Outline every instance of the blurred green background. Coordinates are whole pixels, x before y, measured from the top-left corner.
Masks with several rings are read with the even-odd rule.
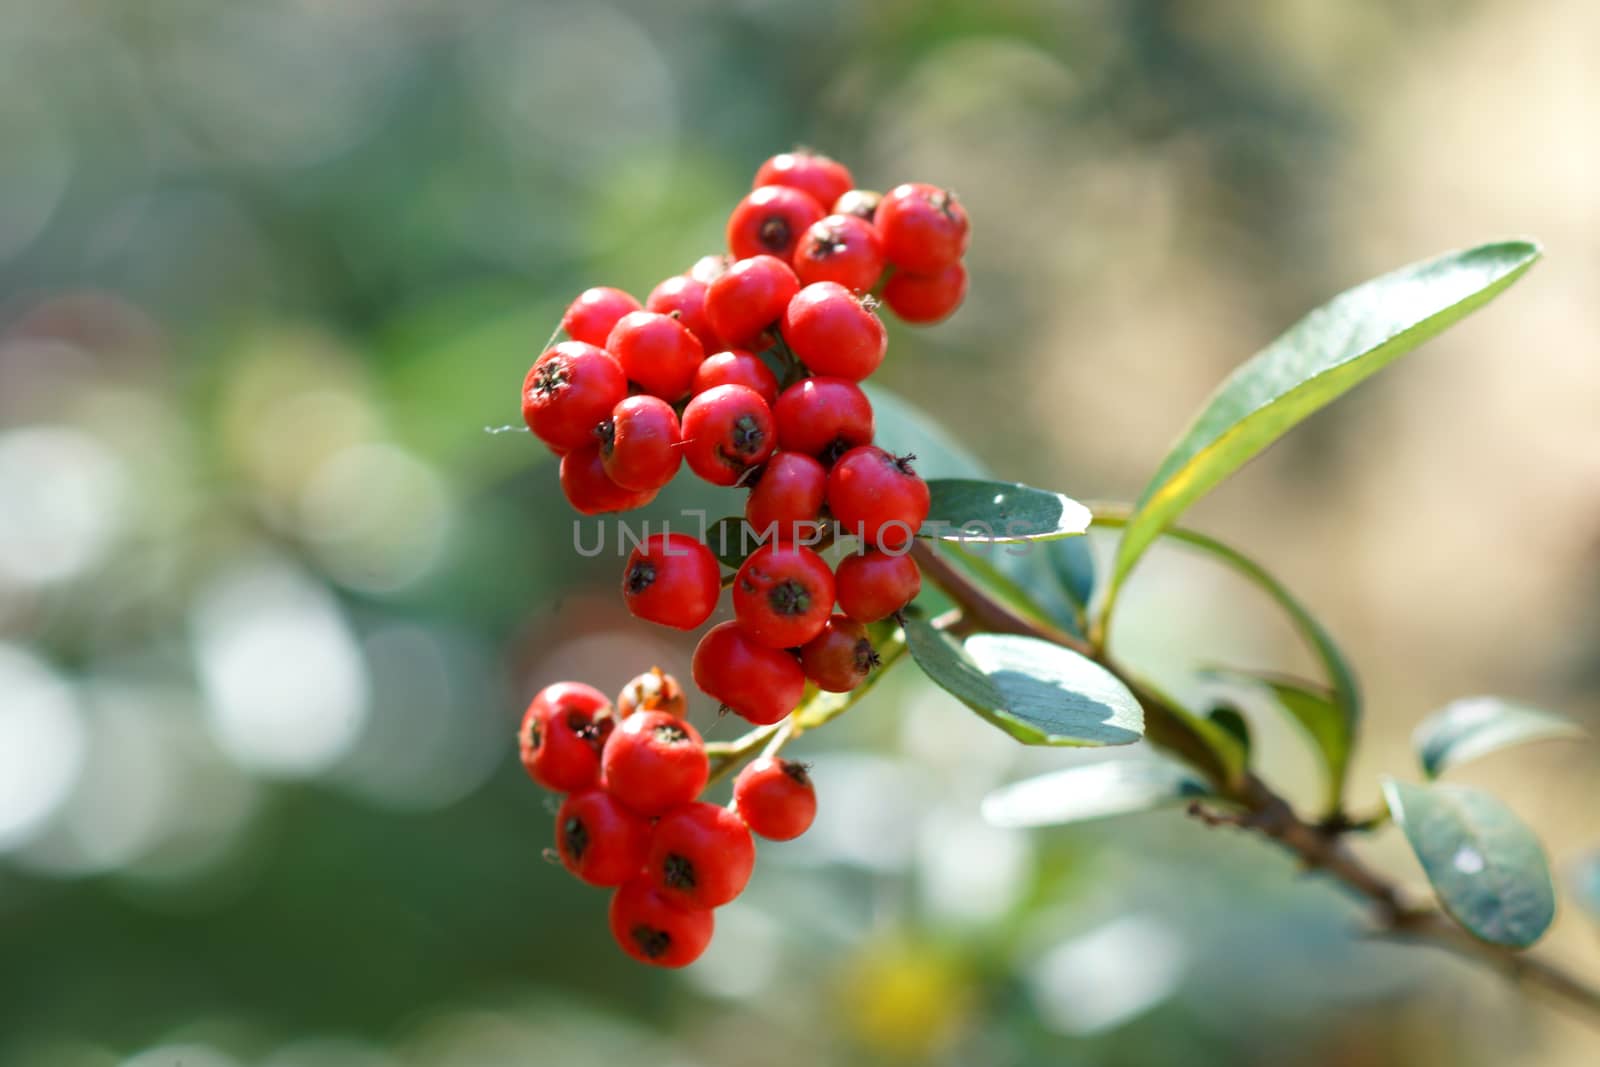
[[[1164,814],[1031,836],[987,828],[976,803],[995,784],[1080,757],[1022,749],[902,671],[842,721],[794,746],[814,766],[824,813],[803,841],[767,846],[748,894],[721,914],[714,949],[681,975],[631,966],[608,941],[603,898],[547,863],[552,806],[516,765],[512,729],[533,690],[569,676],[612,689],[653,662],[685,675],[692,639],[630,624],[615,593],[617,559],[579,560],[550,457],[524,434],[485,432],[517,421],[516,387],[571,295],[594,283],[643,292],[721,245],[722,221],[763,157],[803,142],[846,160],[867,187],[924,179],[957,188],[975,221],[968,306],[937,330],[895,329],[881,381],[941,420],[993,470],[1085,498],[1131,498],[1214,382],[1306,309],[1360,279],[1444,249],[1523,232],[1545,240],[1550,258],[1506,298],[1303,429],[1197,508],[1192,522],[1255,552],[1318,608],[1364,670],[1372,734],[1353,777],[1358,807],[1377,804],[1376,773],[1414,774],[1404,740],[1425,712],[1464,692],[1515,694],[1600,726],[1600,274],[1599,7],[1585,0],[1282,2],[453,3],[442,0],[4,0],[0,25],[0,1064],[34,1067],[354,1067],[822,1064],[1594,1064],[1596,1034],[1450,959],[1360,939],[1357,909],[1261,844]],[[1128,658],[1191,694],[1197,663],[1305,667],[1290,633],[1231,577],[1166,550],[1139,571],[1119,635]],[[1544,745],[1465,769],[1543,831],[1558,870],[1600,839],[1594,747]],[[1301,800],[1318,789],[1312,759],[1287,728],[1256,715],[1257,749],[1275,782]],[[1567,904],[1541,952],[1600,975],[1600,936]],[[682,484],[651,509],[735,511],[735,497]],[[1391,831],[1367,850],[1413,885],[1420,872]],[[735,731],[695,708],[712,738]]]

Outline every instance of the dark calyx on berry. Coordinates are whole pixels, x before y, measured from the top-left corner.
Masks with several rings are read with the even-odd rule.
[[[782,217],[774,215],[763,221],[758,230],[758,238],[763,247],[770,252],[780,254],[790,245],[792,234],[788,221]]]
[[[532,385],[532,392],[541,397],[548,397],[560,391],[568,382],[567,368],[563,359],[549,359],[541,364],[536,370]]]
[[[688,859],[676,853],[668,855],[663,865],[663,880],[666,885],[675,889],[689,890],[695,887],[696,881],[693,863]]]
[[[656,739],[667,744],[680,744],[689,740],[689,735],[681,726],[674,724],[663,724],[655,727],[652,732]]]
[[[765,432],[757,420],[751,416],[745,415],[740,417],[734,422],[728,443],[732,448],[726,447],[719,450],[724,461],[733,467],[744,468],[748,466],[751,457],[760,455],[764,452]]]
[[[590,843],[589,834],[587,828],[581,819],[574,817],[567,820],[562,829],[563,844],[568,854],[575,860],[581,860]]]
[[[768,601],[774,611],[780,615],[803,615],[809,610],[812,598],[809,590],[801,583],[792,579],[780,582],[773,586],[768,594]]]
[[[643,954],[650,959],[657,959],[665,955],[671,948],[672,938],[666,931],[640,923],[630,930],[630,935]]]
[[[640,560],[630,567],[627,574],[626,584],[627,592],[636,595],[642,593],[652,585],[656,579],[657,573],[655,565],[647,560]]]

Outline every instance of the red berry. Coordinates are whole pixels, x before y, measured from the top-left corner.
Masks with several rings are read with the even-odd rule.
[[[692,398],[683,413],[681,430],[684,458],[695,473],[713,485],[735,485],[748,469],[763,462],[775,451],[777,442],[772,414],[767,404],[756,391],[746,386],[732,384],[717,386]]]
[[[709,254],[701,257],[693,264],[688,272],[688,276],[697,281],[705,282],[708,286],[714,280],[729,269],[735,262],[734,258],[725,254]]]
[[[650,843],[646,872],[658,893],[667,900],[683,908],[714,908],[730,902],[746,887],[755,861],[755,851],[749,828],[731,811],[717,804],[698,802],[681,806],[660,817]]]
[[[806,231],[795,252],[794,265],[798,278],[807,285],[822,281],[831,281],[858,292],[868,291],[876,285],[885,265],[881,244],[875,229],[870,223],[854,215],[834,214],[821,219]]]
[[[840,378],[819,377],[802,380],[783,391],[773,409],[780,449],[799,452],[819,458],[827,465],[852,448],[872,443],[874,436],[874,419],[869,399],[856,383]]]
[[[738,262],[709,283],[705,306],[706,313],[717,335],[725,344],[735,347],[758,348],[763,334],[778,323],[790,301],[799,291],[800,283],[788,263],[773,256],[756,256]]]
[[[647,862],[652,829],[648,819],[628,809],[606,790],[596,788],[574,793],[564,800],[556,817],[557,849],[564,866],[583,882],[597,886],[617,886],[639,874]]]
[[[625,398],[615,407],[609,420],[597,428],[603,468],[610,479],[625,489],[654,491],[666,485],[676,473],[682,461],[679,420],[672,406],[654,395],[636,395]]]
[[[699,688],[722,705],[756,725],[766,725],[780,721],[798,706],[804,694],[805,676],[792,654],[761,644],[747,634],[737,622],[725,622],[714,627],[705,634],[696,648],[692,663],[693,678]]]
[[[602,349],[583,342],[569,341],[557,344],[538,359],[525,377],[522,392],[522,416],[532,432],[558,452],[567,452],[592,443],[594,428],[609,416],[612,409],[627,393],[626,376],[617,361]]]
[[[765,464],[746,501],[745,516],[759,537],[766,538],[770,532],[779,541],[811,541],[816,539],[821,525],[816,521],[825,501],[827,476],[826,468],[816,459],[799,452],[778,452]]]
[[[703,909],[684,910],[668,902],[644,877],[626,883],[613,894],[609,909],[609,923],[612,935],[624,952],[639,962],[661,967],[676,968],[687,966],[703,953],[713,935],[714,919],[711,911]]]
[[[837,614],[830,617],[821,632],[802,647],[800,653],[802,667],[807,677],[823,690],[831,692],[848,692],[861,684],[879,663],[879,659],[869,639],[864,625],[844,615]]]
[[[881,363],[887,346],[887,334],[882,322],[858,297],[838,283],[825,281],[806,286],[789,303],[782,320],[782,337],[795,354],[814,374],[859,381],[869,376]]]
[[[882,194],[872,190],[852,189],[841,195],[831,208],[831,214],[855,216],[872,223],[882,199]]]
[[[643,506],[655,498],[656,490],[630,490],[617,485],[606,473],[599,440],[593,440],[588,446],[563,455],[560,466],[560,484],[571,506],[581,514],[588,515],[630,510]]]
[[[663,712],[639,711],[625,719],[611,734],[603,750],[601,762],[604,786],[630,809],[647,816],[658,815],[695,799],[706,784],[709,766],[702,739],[693,726],[686,721]]]
[[[704,351],[699,341],[684,323],[670,316],[647,311],[629,313],[617,322],[605,346],[616,358],[627,377],[649,393],[668,401],[675,401],[687,394],[695,372],[704,356]]]
[[[826,213],[821,204],[811,196],[796,189],[775,185],[757,188],[740,201],[730,216],[727,226],[727,240],[732,254],[740,260],[765,254],[774,256],[786,262],[792,259],[795,248],[802,234]]]
[[[576,682],[560,682],[546,687],[537,694],[526,709],[519,732],[519,746],[521,759],[529,775],[542,786],[555,792],[570,792],[585,789],[594,784],[600,771],[602,748],[614,725],[611,704],[602,693],[590,686]]]
[[[644,309],[675,317],[697,337],[706,353],[716,351],[721,345],[705,313],[704,306],[708,282],[686,275],[680,275],[665,280],[655,287],[646,300]]]
[[[708,356],[698,368],[691,389],[695,395],[720,385],[737,384],[754,389],[770,406],[776,402],[778,394],[778,381],[773,373],[759,357],[748,351],[735,349]]]
[[[853,181],[850,171],[842,164],[826,156],[803,149],[777,155],[765,161],[757,171],[752,188],[768,186],[784,186],[802,191],[822,205],[830,205],[852,187]]]
[[[968,215],[952,193],[929,184],[907,183],[893,188],[883,199],[874,218],[886,258],[899,268],[916,274],[933,275],[960,260],[967,247],[969,228]]]
[[[870,623],[889,617],[902,609],[920,592],[921,582],[920,572],[916,564],[908,555],[868,550],[842,558],[836,570],[835,579],[838,604],[845,614],[862,623]]]
[[[922,275],[896,271],[885,285],[883,296],[890,309],[904,322],[916,324],[930,324],[946,318],[958,308],[964,299],[967,287],[967,274],[963,265],[957,262],[932,275]]]
[[[624,686],[616,702],[615,714],[616,720],[626,719],[637,711],[661,711],[681,718],[687,714],[687,698],[680,684],[673,676],[653,667],[650,671],[637,676]]]
[[[626,292],[611,287],[595,287],[584,291],[566,309],[561,324],[566,333],[574,340],[605,348],[607,337],[617,321],[629,313],[640,310],[640,303]]]
[[[743,562],[733,582],[733,603],[737,619],[745,633],[752,639],[776,649],[799,647],[816,636],[827,622],[835,600],[834,577],[826,562],[812,549],[799,545],[767,544],[756,550]]]
[[[622,582],[623,596],[630,612],[637,617],[681,630],[693,629],[704,623],[715,610],[721,591],[719,563],[708,547],[692,536],[671,532],[651,535],[629,555]]]
[[[790,840],[801,836],[814,821],[816,810],[815,788],[803,764],[774,757],[761,757],[747,765],[738,775],[734,784],[734,799],[737,812],[753,833],[772,840]]]
[[[910,468],[911,457],[897,458],[876,446],[861,446],[843,455],[830,471],[827,497],[829,509],[846,532],[860,537],[866,544],[894,551],[906,548],[928,514],[930,503],[929,486]]]

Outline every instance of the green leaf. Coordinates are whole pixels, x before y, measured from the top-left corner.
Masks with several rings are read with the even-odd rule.
[[[1413,733],[1412,741],[1427,777],[1436,778],[1447,769],[1499,749],[1541,740],[1558,739],[1580,739],[1587,736],[1582,728],[1558,715],[1488,696],[1481,696],[1453,701],[1424,720]]]
[[[968,547],[960,542],[947,542],[941,547],[945,557],[985,588],[988,593],[1023,617],[1033,621],[1053,625],[1057,621],[1032,591],[1023,588],[1007,569],[1002,569],[1001,559],[994,558],[991,551],[984,551],[981,546]],[[1007,564],[1023,557],[1002,557]]]
[[[971,452],[944,430],[940,422],[895,393],[876,384],[864,384],[862,388],[870,400],[874,413],[875,442],[878,446],[897,455],[915,454],[915,469],[924,478],[982,478],[990,474],[984,464]]]
[[[1029,637],[989,634],[975,634],[959,645],[918,615],[905,621],[906,640],[913,659],[931,680],[1023,743],[1037,745],[1094,746],[1129,744],[1139,740],[1143,730],[1142,708],[1131,692],[1115,677],[1089,659],[1056,645]]]
[[[1018,484],[972,479],[937,479],[928,480],[931,500],[929,514],[918,536],[932,539],[1006,543],[1040,541],[1085,534],[1092,519],[1088,508],[1063,495]]]
[[[1342,789],[1353,743],[1350,718],[1337,706],[1332,693],[1286,676],[1265,672],[1213,668],[1202,672],[1204,676],[1263,690],[1270,694],[1277,706],[1301,727],[1315,747],[1325,769],[1327,782],[1325,807],[1328,814],[1336,813],[1342,801]]]
[[[1095,562],[1087,538],[1065,538],[1047,544],[1045,554],[1052,571],[1059,585],[1081,614],[1087,612],[1093,593],[1095,581]]]
[[[1600,849],[1581,856],[1571,869],[1569,880],[1574,896],[1579,904],[1591,918],[1600,921]]]
[[[1220,541],[1186,528],[1174,527],[1164,531],[1164,535],[1213,556],[1261,589],[1286,612],[1299,635],[1321,664],[1332,692],[1327,697],[1338,716],[1331,718],[1299,696],[1284,708],[1302,722],[1325,755],[1330,774],[1329,811],[1341,805],[1350,750],[1361,715],[1362,703],[1358,681],[1347,659],[1324,627],[1286,587],[1260,564]],[[1097,504],[1095,514],[1096,525],[1125,526],[1131,516],[1126,512]],[[1270,676],[1263,675],[1256,678],[1257,682]]]
[[[1059,825],[1145,811],[1188,800],[1212,795],[1205,782],[1182,766],[1163,760],[1129,759],[1078,766],[1020,781],[990,793],[982,802],[981,813],[985,820],[998,827],[1023,828]]]
[[[1118,548],[1101,618],[1109,618],[1119,587],[1150,544],[1194,502],[1301,421],[1497,295],[1525,272],[1541,254],[1537,245],[1524,241],[1508,241],[1455,252],[1411,265],[1347,291],[1311,313],[1228,377],[1172,450],[1146,488]]]
[[[723,565],[737,570],[746,557],[760,545],[756,530],[741,516],[729,516],[709,525],[706,530],[705,542]]]
[[[1172,753],[1219,784],[1236,786],[1241,783],[1248,766],[1248,754],[1236,736],[1213,720],[1188,708],[1170,694],[1160,691],[1147,679],[1132,680],[1136,694],[1147,697],[1146,739],[1157,747]]]
[[[1230,705],[1215,705],[1206,712],[1206,719],[1232,737],[1238,743],[1247,759],[1252,749],[1252,739],[1247,721],[1238,709]]]
[[[1468,931],[1487,942],[1521,948],[1536,942],[1553,920],[1555,907],[1554,888],[1544,852],[1533,832],[1498,800],[1484,791],[1453,785],[1417,786],[1386,778],[1382,789],[1394,821],[1403,829],[1443,907]]]

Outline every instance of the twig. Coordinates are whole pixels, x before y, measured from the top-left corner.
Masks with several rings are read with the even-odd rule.
[[[920,541],[912,551],[926,578],[955,602],[962,616],[940,618],[953,633],[996,632],[1030,636],[1054,643],[1094,659],[1126,684],[1145,708],[1148,739],[1209,774],[1223,801],[1238,805],[1238,811],[1221,811],[1199,804],[1190,805],[1189,814],[1210,826],[1229,826],[1268,837],[1297,858],[1304,870],[1323,873],[1370,907],[1376,927],[1373,936],[1431,945],[1486,964],[1529,988],[1541,990],[1591,1023],[1600,1026],[1600,990],[1546,960],[1478,940],[1436,907],[1408,907],[1398,886],[1354,855],[1341,839],[1347,832],[1377,828],[1386,820],[1382,814],[1359,819],[1340,816],[1315,825],[1300,818],[1284,798],[1248,771],[1236,783],[1227,782],[1213,754],[1197,745],[1191,731],[1165,729],[1183,714],[1085,640],[1027,619],[996,599]]]

